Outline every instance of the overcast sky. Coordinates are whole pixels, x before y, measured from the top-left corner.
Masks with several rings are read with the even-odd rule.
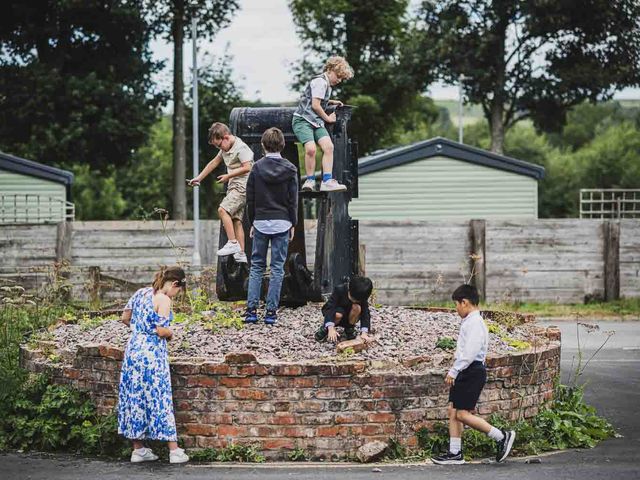
[[[302,57],[302,50],[286,0],[240,0],[240,9],[233,18],[230,26],[219,33],[214,42],[199,42],[198,47],[198,61],[202,63],[205,53],[220,57],[227,48],[233,58],[232,65],[237,83],[248,100],[260,100],[273,103],[295,100],[300,93],[291,91],[291,63],[299,61]],[[172,46],[164,42],[153,42],[152,49],[155,58],[167,60],[165,70],[155,79],[169,90],[171,84]],[[430,89],[431,96],[437,99],[457,99],[457,87],[434,85]],[[192,62],[192,51],[190,42],[185,46],[184,57],[185,82],[189,83],[192,79],[189,72]],[[640,89],[626,89],[616,94],[616,98],[629,98],[640,99]]]

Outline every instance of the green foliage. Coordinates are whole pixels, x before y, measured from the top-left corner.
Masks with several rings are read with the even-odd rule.
[[[481,105],[492,130],[491,147],[493,151],[502,152],[504,132],[523,118],[531,118],[537,127],[547,130],[557,130],[563,125],[567,109],[584,101],[611,97],[614,89],[637,84],[640,77],[640,65],[637,61],[640,50],[640,27],[635,20],[640,14],[640,4],[633,0],[612,3],[604,0],[592,0],[587,7],[591,15],[584,17],[583,9],[561,2],[532,5],[517,1],[504,2],[456,0],[421,2],[411,36],[413,49],[424,54],[413,56],[420,65],[436,65],[440,76],[446,83],[457,83],[460,75],[464,75],[463,85],[466,98],[472,103]]]
[[[188,452],[192,461],[205,462],[240,462],[263,463],[266,457],[262,456],[254,445],[244,445],[232,443],[221,449],[206,448]],[[300,455],[305,451],[297,449],[293,451]],[[304,458],[298,458],[292,461],[298,461]]]
[[[12,392],[9,398],[4,400],[0,420],[0,450],[12,449],[50,451],[66,451],[87,454],[96,454],[123,457],[128,447],[123,438],[118,435],[116,418],[113,414],[108,416],[98,416],[92,403],[85,394],[64,386],[49,385],[46,376],[23,376],[23,381],[18,389]]]
[[[300,447],[296,447],[295,449],[290,452],[287,456],[288,460],[294,462],[302,461],[306,461],[309,460],[310,456],[309,454],[304,448]]]
[[[121,217],[133,219],[149,219],[155,208],[166,208],[171,205],[172,151],[172,128],[170,118],[163,116],[151,127],[149,137],[145,143],[134,152],[132,161],[128,167],[117,170],[116,177],[118,190],[125,202]]]
[[[75,176],[73,187],[73,196],[76,207],[76,217],[81,220],[111,220],[120,218],[125,210],[126,203],[116,183],[116,174],[114,169],[108,169],[102,176],[87,164],[77,165],[72,168]]]
[[[295,87],[301,90],[313,74],[322,71],[322,66],[328,57],[335,54],[345,56],[354,69],[355,77],[336,87],[336,97],[349,104],[357,105],[351,124],[353,134],[358,140],[360,153],[365,154],[385,145],[396,143],[395,135],[401,130],[404,119],[411,116],[416,110],[422,118],[424,104],[416,98],[432,80],[432,64],[416,62],[415,57],[425,54],[411,49],[411,39],[407,37],[408,26],[407,15],[408,0],[380,0],[372,9],[369,0],[334,1],[330,0],[290,0],[289,3],[298,34],[302,41],[306,54],[299,67]]]
[[[256,446],[252,445],[245,445],[232,443],[217,451],[217,461],[224,462],[244,462],[261,463],[265,461],[265,457],[259,453]]]
[[[507,422],[500,416],[492,415],[488,422],[497,428],[516,430],[516,439],[513,450],[515,455],[536,455],[546,451],[570,448],[593,448],[601,441],[612,437],[616,432],[606,419],[598,416],[594,408],[584,403],[582,387],[571,387],[560,385],[556,387],[553,404],[531,419],[514,422]],[[419,449],[423,452],[422,456],[429,456],[446,450],[449,441],[448,426],[443,423],[437,423],[432,431],[422,428],[416,431],[416,435]],[[495,453],[495,442],[482,433],[472,429],[465,429],[463,436],[463,448],[466,460],[491,456]]]
[[[143,143],[164,98],[151,82],[151,77],[162,65],[152,61],[148,44],[150,31],[141,11],[141,1],[40,2],[36,0],[7,1],[3,4],[6,21],[0,24],[0,41],[3,46],[3,59],[0,65],[0,149],[44,164],[65,167],[83,165],[93,172],[127,164],[131,158],[131,151]],[[109,194],[97,189],[93,194],[113,201]]]
[[[450,337],[439,337],[436,343],[436,348],[439,348],[445,350],[454,350],[456,347],[456,340]]]

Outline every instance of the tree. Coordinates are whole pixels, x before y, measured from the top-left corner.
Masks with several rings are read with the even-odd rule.
[[[453,84],[463,75],[464,92],[469,102],[481,104],[491,131],[491,150],[500,154],[503,150],[505,132],[519,120],[530,117],[538,128],[549,131],[562,128],[568,108],[586,100],[593,101],[610,98],[615,89],[638,84],[640,79],[640,3],[635,0],[595,0],[552,2],[544,0],[521,1],[509,0],[446,0],[423,2],[412,34],[416,48],[426,53],[418,60],[429,65],[437,61],[440,77]]]
[[[366,153],[384,144],[393,143],[396,128],[404,114],[416,104],[416,96],[432,81],[431,66],[417,61],[412,57],[418,53],[411,48],[405,36],[408,24],[406,16],[408,0],[378,0],[374,8],[369,0],[291,0],[289,3],[298,32],[302,40],[306,54],[298,68],[296,88],[301,89],[308,82],[311,75],[322,71],[322,65],[329,56],[338,54],[345,56],[355,71],[355,77],[336,88],[341,100],[357,106],[351,125],[353,134],[358,141],[360,153]]]
[[[54,2],[44,2],[37,0],[4,2],[0,25],[0,41],[3,46],[3,54],[0,58],[0,149],[50,165],[70,168],[78,163],[105,172],[110,168],[126,165],[131,159],[132,151],[145,141],[150,125],[154,122],[163,97],[152,85],[151,76],[161,65],[152,62],[148,44],[150,31],[141,14],[141,3],[135,0],[97,0]]]
[[[204,64],[199,70],[199,83],[198,87],[199,107],[199,151],[201,162],[200,169],[217,154],[217,150],[208,143],[208,130],[213,122],[218,121],[227,123],[232,109],[243,105],[241,93],[237,85],[232,81],[233,73],[231,67],[232,57],[226,53],[218,59],[212,57],[206,58]],[[201,198],[202,215],[208,218],[217,218],[217,208],[224,195],[223,186],[216,181],[218,173],[214,172],[203,181],[201,190],[208,193]],[[191,142],[192,134],[192,126],[191,121],[187,127],[187,137]],[[192,104],[187,110],[187,114],[191,115]],[[220,169],[225,169],[223,164]],[[190,173],[186,176],[191,177]]]
[[[238,8],[238,0],[168,0],[154,1],[146,0],[146,10],[156,34],[172,42],[174,54],[173,65],[173,209],[172,216],[176,219],[186,219],[186,182],[185,104],[184,99],[183,58],[183,44],[185,39],[191,38],[191,23],[193,18],[197,18],[197,35],[199,39],[211,39],[217,32],[228,24],[232,16]]]

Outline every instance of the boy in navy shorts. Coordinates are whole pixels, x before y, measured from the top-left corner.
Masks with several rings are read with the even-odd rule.
[[[449,451],[431,459],[435,464],[464,464],[461,440],[464,424],[484,433],[496,442],[496,462],[502,462],[511,451],[515,438],[515,431],[502,431],[494,427],[483,419],[471,413],[475,408],[479,397],[486,381],[485,360],[488,348],[489,333],[478,308],[479,296],[476,288],[465,284],[457,288],[451,296],[455,303],[457,312],[462,319],[453,366],[446,375],[445,382],[450,387],[448,408],[450,441]]]

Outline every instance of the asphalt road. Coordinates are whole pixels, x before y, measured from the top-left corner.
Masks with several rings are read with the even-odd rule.
[[[206,466],[191,464],[183,466],[171,466],[165,463],[134,465],[124,462],[108,462],[63,456],[27,455],[16,454],[0,455],[0,479],[15,480],[29,479],[68,480],[96,478],[102,480],[112,479],[183,478],[189,479],[278,480],[288,479],[305,480],[355,480],[376,478],[397,480],[430,479],[456,479],[462,477],[484,480],[531,480],[598,479],[615,480],[640,479],[640,420],[635,409],[640,403],[640,322],[588,322],[600,325],[601,331],[589,333],[581,326],[578,339],[575,322],[545,322],[560,326],[563,334],[562,370],[564,382],[575,370],[579,342],[584,364],[607,337],[602,331],[615,331],[603,349],[589,363],[579,381],[586,382],[586,400],[611,421],[622,437],[609,440],[590,450],[569,451],[540,457],[541,463],[526,463],[521,459],[511,459],[502,464],[475,464],[451,467],[430,465],[394,466],[346,466],[337,464],[321,465],[307,464],[290,466],[279,464],[269,464],[257,466]],[[382,471],[372,472],[377,467]]]

